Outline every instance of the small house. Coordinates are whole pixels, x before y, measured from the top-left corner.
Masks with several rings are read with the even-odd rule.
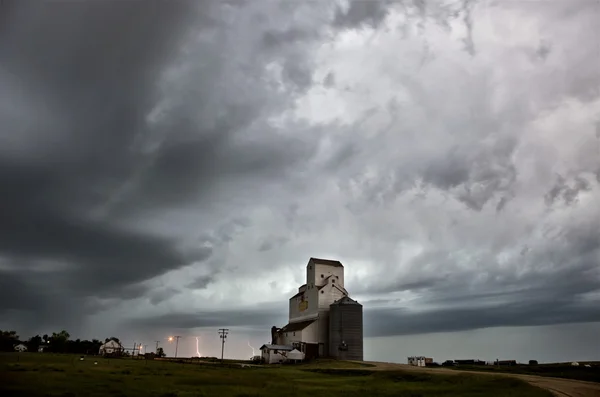
[[[284,354],[288,361],[297,362],[299,362],[303,360],[305,356],[302,352],[296,349],[292,349],[294,350],[288,352]]]
[[[27,351],[27,347],[23,344],[19,344],[14,347],[15,351],[19,352],[23,352]]]
[[[412,357],[408,357],[408,364],[414,366],[425,367],[426,365],[426,357],[422,356],[410,356]]]
[[[110,340],[99,347],[99,354],[105,356],[116,356],[121,355],[124,351],[122,345],[118,342],[114,340]]]
[[[286,354],[295,350],[292,346],[280,345],[266,344],[260,347],[262,358],[265,364],[282,363],[287,360]]]

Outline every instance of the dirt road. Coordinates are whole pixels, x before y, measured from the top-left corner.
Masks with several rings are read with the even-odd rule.
[[[404,364],[373,362],[366,363],[375,365],[372,370],[398,370],[428,372],[446,374],[450,375],[455,374],[466,373],[478,375],[503,376],[511,377],[521,379],[533,385],[551,391],[556,397],[600,397],[600,384],[596,383],[565,379],[515,374],[503,374],[472,371],[467,371],[439,368],[431,368],[417,367]]]

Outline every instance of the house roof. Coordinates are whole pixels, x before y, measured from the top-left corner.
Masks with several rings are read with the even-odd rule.
[[[311,320],[303,321],[299,322],[289,323],[282,328],[280,332],[292,332],[299,331],[304,329],[310,325],[317,320]]]
[[[298,360],[302,360],[304,358],[304,354],[296,349],[293,350],[287,353],[287,355],[286,355],[288,359]]]
[[[309,260],[309,264],[311,263],[327,265],[337,267],[343,267],[342,263],[340,261],[334,260],[324,259],[311,257]]]
[[[260,350],[264,350],[262,349],[265,348],[268,350],[276,350],[291,351],[295,348],[291,347],[293,346],[279,345],[265,344],[260,347]]]
[[[110,340],[101,345],[101,348],[122,348],[122,345],[118,342],[114,340]]]
[[[347,296],[345,296],[331,304],[330,306],[337,305],[357,305],[362,306],[361,304]]]

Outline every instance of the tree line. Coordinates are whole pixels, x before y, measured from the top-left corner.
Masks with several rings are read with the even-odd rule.
[[[77,354],[98,354],[100,346],[104,343],[113,340],[120,343],[119,338],[114,337],[106,338],[103,342],[97,339],[87,340],[78,339],[74,340],[70,339],[70,334],[65,330],[58,332],[54,332],[50,335],[45,334],[41,336],[37,335],[33,336],[26,340],[22,340],[19,336],[16,331],[4,331],[0,330],[0,351],[8,352],[9,351],[15,351],[15,345],[24,344],[29,352],[37,352],[41,350],[45,352]]]

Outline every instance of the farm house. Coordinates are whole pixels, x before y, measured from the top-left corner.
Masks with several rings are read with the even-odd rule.
[[[293,347],[281,345],[266,344],[260,347],[262,360],[267,364],[281,363],[286,361],[285,353],[293,351]]]
[[[119,342],[117,342],[114,340],[110,340],[99,347],[99,353],[100,355],[109,356],[117,356],[123,354],[124,350],[122,346]]]
[[[14,347],[15,352],[16,351],[19,352],[23,352],[27,351],[27,347],[23,344],[19,344]]]

